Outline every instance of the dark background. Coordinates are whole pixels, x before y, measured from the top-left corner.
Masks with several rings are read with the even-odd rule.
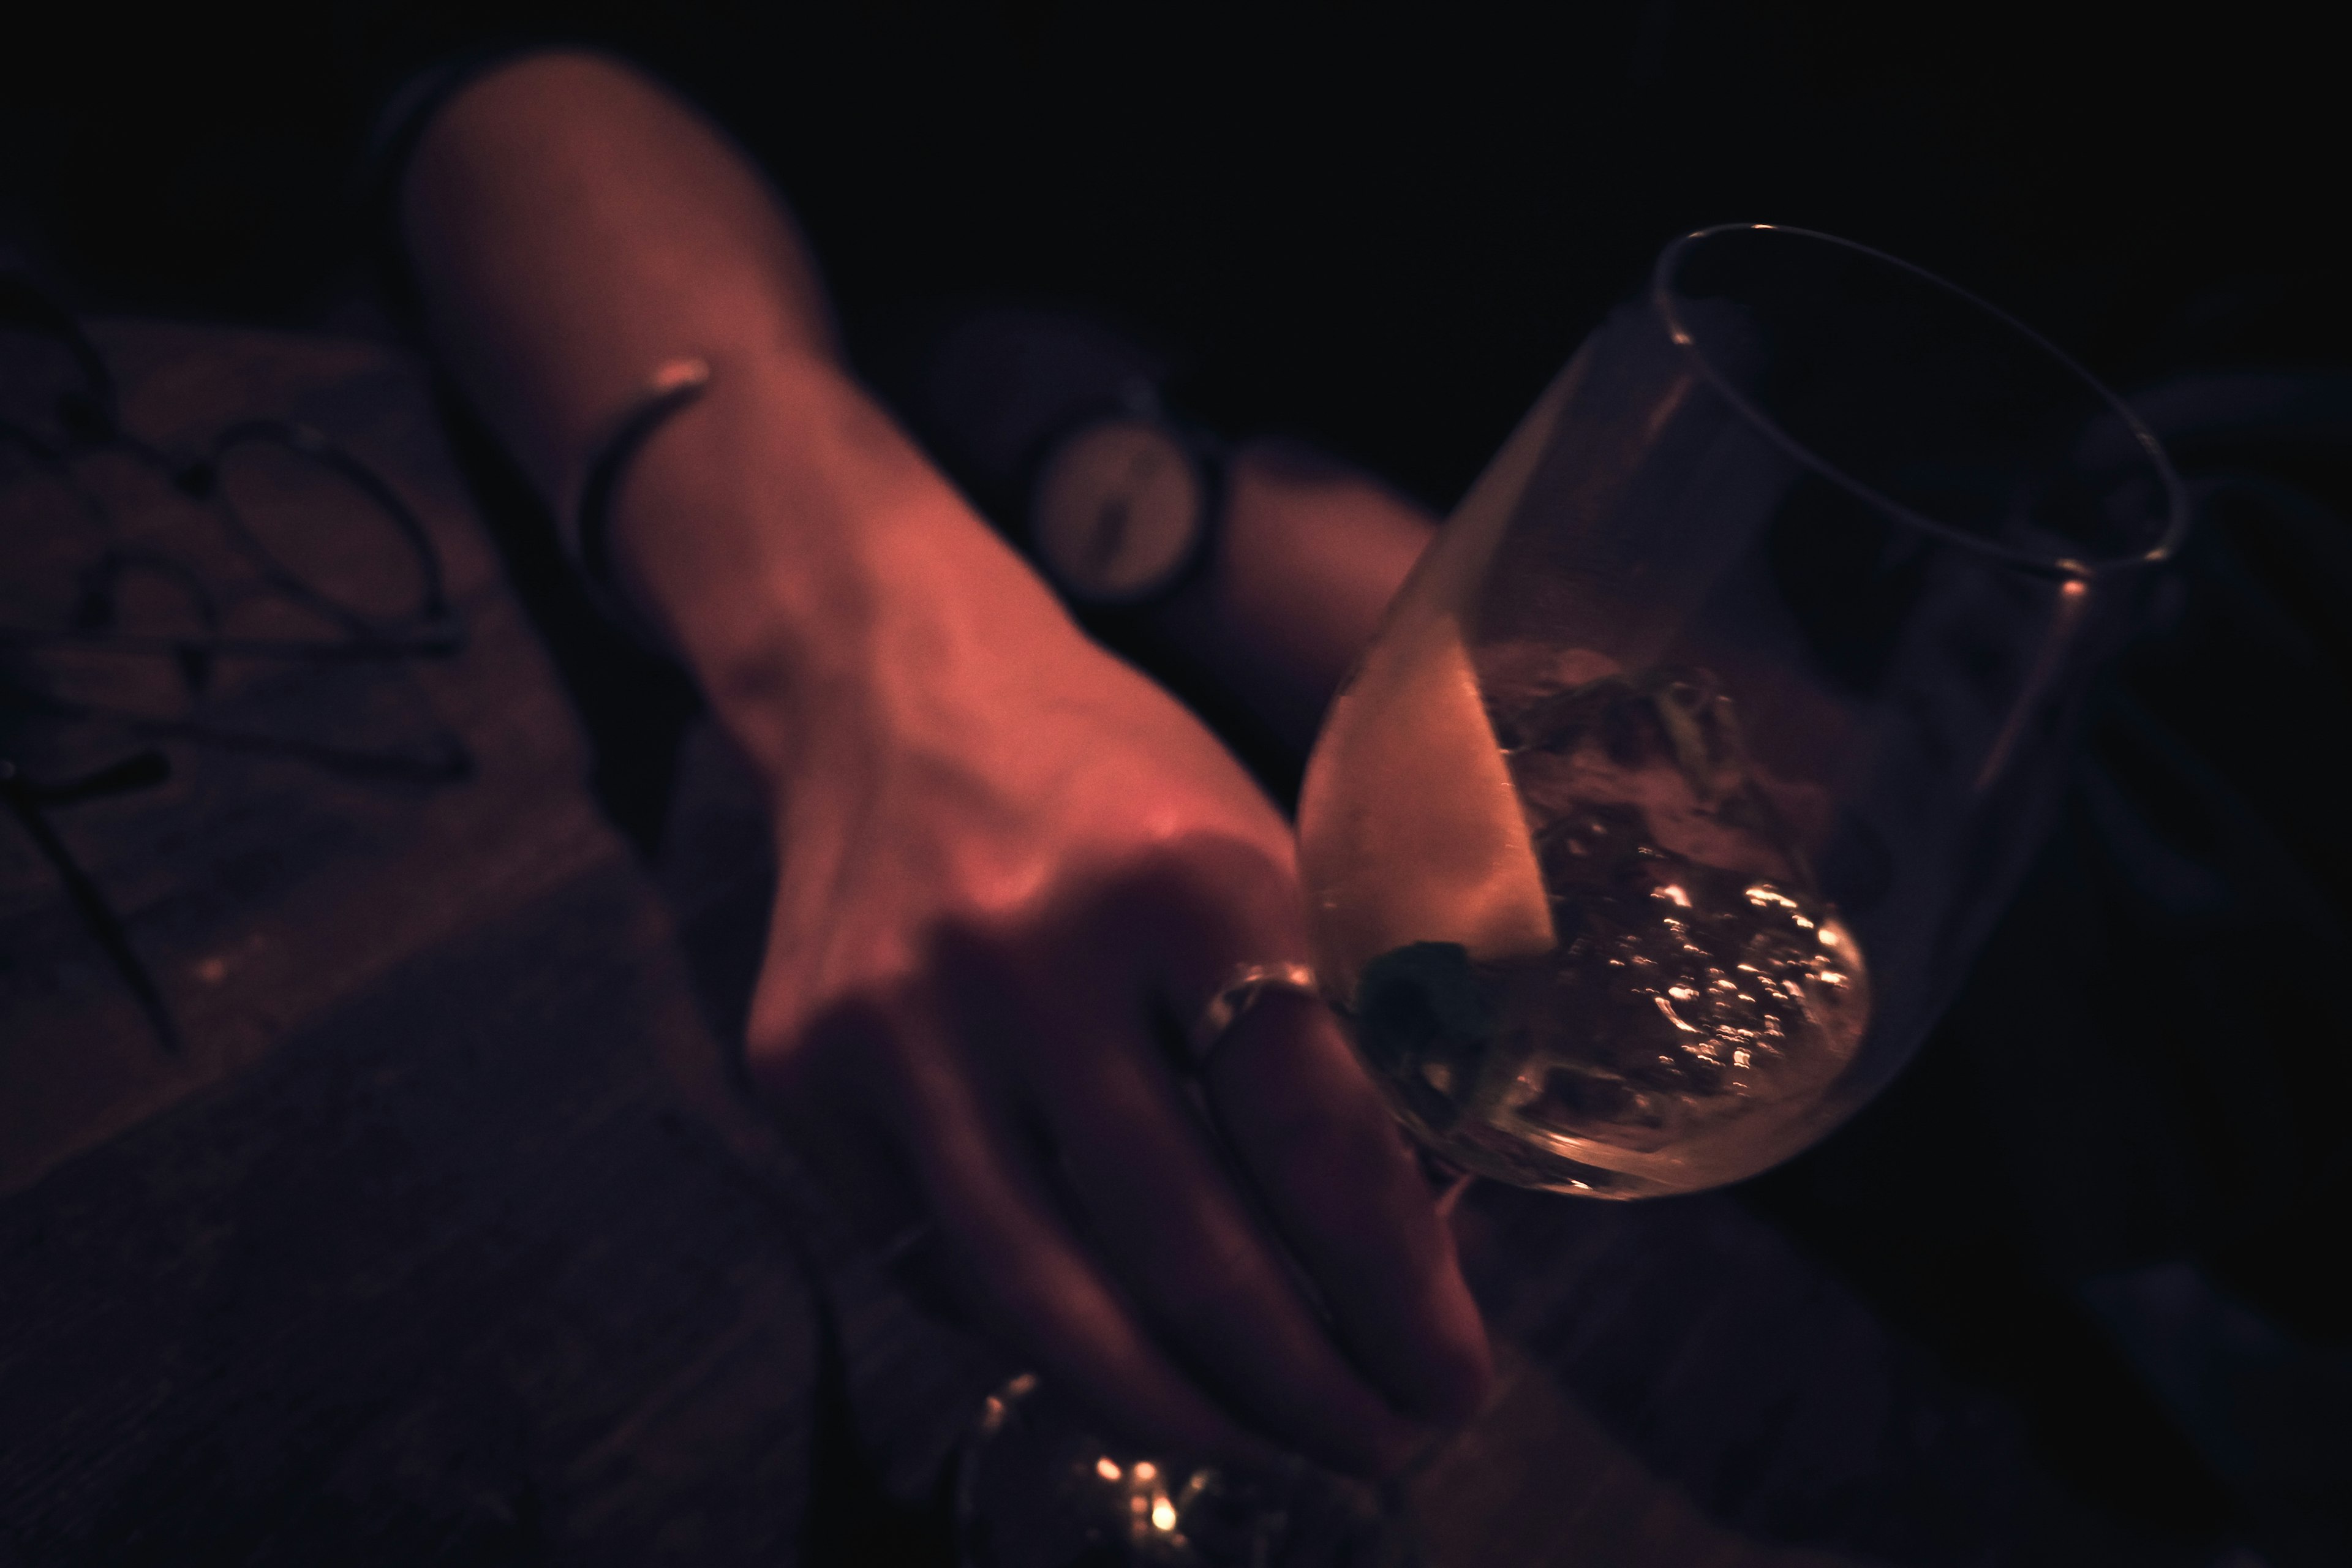
[[[2128,390],[2190,373],[2352,365],[2330,209],[2341,202],[2343,86],[2315,19],[2241,7],[2190,22],[2031,6],[1944,8],[1666,0],[1609,6],[845,4],[793,8],[709,2],[655,8],[278,5],[155,14],[80,5],[10,45],[0,87],[0,258],[32,268],[79,308],[396,332],[372,290],[362,146],[389,89],[450,51],[547,37],[623,46],[694,90],[768,161],[813,233],[856,344],[872,347],[941,300],[1013,297],[1090,305],[1179,354],[1182,404],[1229,433],[1301,433],[1381,470],[1438,508],[1450,504],[1544,380],[1677,231],[1749,218],[1813,226],[1875,244],[1977,289]],[[2194,1538],[2241,1528],[2248,1495],[2085,1305],[2084,1281],[2182,1259],[2342,1373],[2347,1302],[2330,1268],[2352,1174],[2327,1109],[2347,1085],[2326,966],[2345,952],[2344,841],[2326,777],[2303,755],[2214,740],[2189,719],[2168,731],[2236,759],[2229,803],[2297,852],[2307,951],[2286,958],[2255,882],[2221,926],[2158,930],[2118,896],[2111,847],[2076,822],[2044,865],[1952,1024],[1878,1107],[1748,1195],[1958,1372],[2022,1403],[2051,1465],[2097,1504]],[[2138,678],[2212,705],[2253,689],[2310,734],[2342,725],[2342,637],[2290,672],[2222,614],[2143,658]],[[2272,584],[2321,582],[2252,525],[2231,536]],[[2285,980],[2253,1000],[2212,975],[2241,960]],[[2255,1419],[2274,1445],[2299,1442],[2300,1416]],[[2304,625],[2339,623],[2338,600],[2305,596]],[[2238,1050],[2260,1055],[2259,1093],[2228,1065]],[[2317,1445],[2344,1443],[2340,1404]]]
[[[1098,302],[1190,354],[1194,404],[1230,425],[1313,433],[1438,503],[1450,501],[1534,390],[1672,234],[1710,221],[1764,220],[1817,226],[1882,246],[1979,289],[2125,384],[2184,365],[2341,359],[2351,341],[2327,243],[2341,86],[2314,20],[2239,6],[2189,21],[2021,5],[1917,9],[1834,1],[1633,0],[1612,5],[922,3],[419,5],[351,1],[209,7],[42,6],[6,54],[0,232],[89,306],[308,324],[347,311],[362,232],[352,203],[353,157],[389,84],[446,50],[536,35],[614,40],[702,93],[771,162],[812,228],[854,328],[870,328],[909,296],[1009,292]]]

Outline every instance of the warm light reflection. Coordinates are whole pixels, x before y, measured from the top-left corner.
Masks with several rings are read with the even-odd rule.
[[[1667,998],[1654,995],[1652,999],[1657,1008],[1675,1029],[1683,1033],[1696,1035],[1698,1031],[1680,1017],[1675,1011]]]
[[[1108,1481],[1116,1482],[1121,1479],[1122,1473],[1120,1467],[1108,1457],[1097,1458],[1096,1468],[1097,1473]]]
[[[1150,1460],[1139,1460],[1133,1466],[1133,1473],[1138,1481],[1148,1482],[1154,1480],[1158,1474],[1157,1466]]]
[[[1152,1523],[1161,1531],[1170,1531],[1174,1529],[1177,1520],[1177,1511],[1167,1498],[1160,1498],[1153,1502],[1151,1511]]]

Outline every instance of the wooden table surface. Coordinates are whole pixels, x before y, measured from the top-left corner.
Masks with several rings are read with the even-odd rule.
[[[470,777],[433,786],[341,778],[296,759],[173,743],[167,786],[58,810],[54,824],[118,911],[182,1025],[181,1054],[163,1050],[31,844],[0,829],[0,1563],[776,1563],[936,1558],[941,1467],[1003,1358],[923,1311],[851,1247],[730,1077],[724,1043],[756,950],[767,850],[740,770],[707,730],[689,733],[659,855],[641,858],[606,824],[583,784],[592,764],[573,709],[453,468],[416,365],[371,343],[127,321],[100,329],[134,430],[181,449],[245,415],[300,417],[346,441],[411,499],[434,532],[470,635],[461,655],[387,668],[224,668],[208,703],[252,729],[333,732],[393,746],[454,733],[474,759]],[[1507,1374],[1486,1415],[1424,1466],[1409,1489],[1427,1556],[1436,1564],[1798,1564],[2103,1560],[2129,1535],[2063,1501],[2035,1469],[2014,1413],[1958,1386],[1749,1210],[1720,1194],[1624,1207],[1491,1192],[1465,1205],[1464,1241]],[[203,517],[99,459],[125,536],[202,553]],[[13,743],[63,770],[120,738],[16,730]],[[16,472],[0,470],[0,530],[56,501]],[[16,557],[0,593],[16,616],[56,563]]]

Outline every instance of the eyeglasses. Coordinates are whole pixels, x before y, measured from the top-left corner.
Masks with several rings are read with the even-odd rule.
[[[139,1005],[165,1051],[180,1049],[179,1034],[163,997],[101,891],[55,831],[50,812],[164,784],[173,772],[163,743],[287,759],[347,778],[425,787],[450,784],[471,775],[472,756],[456,733],[429,717],[396,745],[366,736],[292,732],[254,721],[251,688],[305,668],[393,666],[456,655],[466,639],[432,536],[401,493],[355,454],[309,426],[277,418],[230,424],[194,451],[173,452],[126,428],[108,360],[71,314],[25,279],[0,277],[0,545],[9,567],[0,577],[0,801],[34,843]]]

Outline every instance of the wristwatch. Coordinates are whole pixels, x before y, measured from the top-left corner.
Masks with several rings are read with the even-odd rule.
[[[1151,411],[1118,411],[1077,425],[1051,444],[1034,471],[1025,518],[1027,552],[1063,595],[1081,608],[1133,609],[1164,599],[1182,585],[1204,562],[1213,519],[1222,502],[1223,466],[1213,441]]]

